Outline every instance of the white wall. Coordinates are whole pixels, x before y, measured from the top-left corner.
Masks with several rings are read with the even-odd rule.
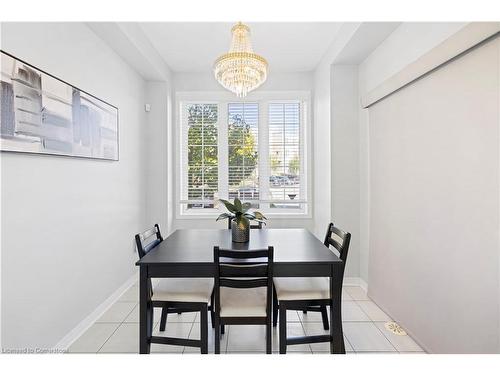
[[[360,206],[359,141],[358,112],[359,105],[358,86],[358,65],[340,65],[334,64],[331,69],[332,82],[331,87],[332,92],[331,101],[331,156],[332,182],[331,199],[332,203],[331,214],[333,222],[339,227],[352,234],[346,270],[346,276],[359,277],[359,248],[360,236],[359,232],[360,214]]]
[[[369,276],[369,292],[373,299],[408,330],[429,351],[435,353],[493,353],[497,351],[499,314],[498,305],[499,205],[499,72],[499,43],[491,42],[436,71],[370,108],[371,215]]]
[[[145,224],[144,152],[143,137],[145,124],[143,80],[91,31],[85,25],[77,23],[2,23],[2,49],[60,78],[119,107],[120,160],[116,162],[51,156],[1,153],[2,195],[2,344],[4,348],[34,347],[43,348],[52,347],[136,272],[135,262],[137,258],[133,237]]]
[[[168,198],[168,152],[170,148],[168,146],[168,130],[169,125],[168,120],[169,113],[168,106],[171,99],[167,82],[150,81],[146,83],[145,100],[150,106],[150,112],[145,113],[147,121],[145,128],[146,145],[145,150],[147,163],[145,164],[146,180],[147,184],[146,189],[146,207],[147,227],[158,223],[162,232],[166,235],[169,231],[169,225],[171,225],[168,214],[169,209]]]
[[[314,90],[313,105],[314,111],[313,154],[313,207],[314,224],[313,233],[319,238],[325,235],[325,231],[326,225],[332,221],[331,214],[331,177],[330,128],[331,124],[330,120],[331,90],[331,64],[328,62],[319,65],[315,71],[314,80]]]
[[[467,23],[427,22],[404,22],[392,33],[359,65],[358,80],[360,97],[374,89],[388,79],[467,25]],[[369,254],[369,232],[370,198],[369,189],[370,179],[369,140],[369,115],[367,109],[363,109],[359,106],[358,119],[359,117],[360,175],[360,276],[366,282],[369,278],[368,270]]]
[[[432,352],[496,352],[500,350],[498,305],[500,289],[498,284],[499,252],[498,234],[499,116],[499,46],[482,47],[376,104],[369,111],[360,109],[361,231],[360,273],[368,282],[370,297],[409,330],[422,346]],[[363,95],[462,28],[463,24],[402,24],[377,50],[359,66],[359,91]]]
[[[339,225],[344,225],[342,229],[352,231],[351,212],[344,216],[346,204],[338,200],[344,199],[343,194],[347,194],[349,203],[358,198],[354,192],[346,192],[345,185],[337,186],[338,182],[344,181],[346,175],[352,176],[358,173],[355,161],[349,159],[353,154],[342,147],[342,142],[349,144],[357,142],[356,132],[351,126],[358,127],[351,123],[352,118],[346,123],[342,117],[348,112],[349,101],[353,100],[353,85],[349,82],[352,76],[346,78],[338,77],[337,81],[333,74],[333,65],[335,61],[359,27],[360,23],[348,23],[342,25],[336,37],[314,72],[314,132],[313,136],[314,144],[314,174],[313,178],[314,204],[314,234],[320,238],[324,236],[327,224],[333,221]],[[353,245],[350,249],[346,269],[346,277],[358,277],[357,251]],[[351,92],[347,98],[339,92],[344,86]],[[347,166],[345,170],[342,166],[337,172],[336,168],[342,164]],[[339,105],[335,106],[338,97]],[[349,168],[354,168],[344,174]]]

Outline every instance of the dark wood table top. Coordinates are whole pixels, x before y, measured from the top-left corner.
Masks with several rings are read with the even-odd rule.
[[[136,265],[158,265],[167,264],[171,265],[180,264],[213,264],[213,249],[215,245],[221,248],[240,250],[249,249],[263,249],[269,246],[274,246],[274,264],[299,264],[303,265],[310,264],[322,265],[339,263],[340,259],[309,231],[305,229],[295,228],[293,229],[267,229],[251,230],[249,242],[244,244],[233,243],[231,239],[231,231],[227,229],[218,230],[214,229],[187,229],[177,230],[155,248],[136,263]]]

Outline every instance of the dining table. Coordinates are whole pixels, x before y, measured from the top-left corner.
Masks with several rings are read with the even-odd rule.
[[[340,258],[309,231],[303,228],[272,228],[251,230],[249,243],[232,242],[231,229],[177,229],[136,263],[140,270],[140,306],[139,349],[141,354],[150,353],[152,330],[152,305],[149,287],[151,278],[210,278],[215,276],[214,246],[231,250],[266,249],[269,245],[274,247],[273,277],[328,277],[330,281],[330,354],[345,354],[341,315],[343,266]]]

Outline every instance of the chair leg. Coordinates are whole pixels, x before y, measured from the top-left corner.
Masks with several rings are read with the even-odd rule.
[[[215,310],[214,297],[214,293],[212,293],[211,298],[210,315],[211,313],[211,322],[212,328],[215,328]]]
[[[221,337],[220,332],[220,322],[219,318],[217,314],[215,314],[215,333],[214,352],[216,354],[220,354],[220,341]]]
[[[168,313],[168,309],[166,306],[162,308],[161,318],[159,330],[163,332],[164,331],[165,331],[167,319]]]
[[[282,354],[286,354],[287,345],[286,344],[287,337],[286,326],[286,305],[282,300],[279,307],[279,317],[280,315],[279,324],[279,353]]]
[[[201,350],[201,354],[208,354],[208,308],[207,304],[204,304],[201,309],[200,314],[201,314],[200,321],[200,330]]]
[[[329,323],[328,318],[327,307],[326,305],[322,305],[320,308],[321,311],[323,324],[324,330],[329,330]]]
[[[277,297],[276,291],[273,287],[273,326],[276,327],[277,325],[278,316],[279,308],[279,303]]]
[[[271,323],[271,319],[269,316],[266,326],[266,354],[272,354],[272,343],[271,339],[272,333]]]
[[[226,325],[222,324],[220,326],[220,332],[221,334],[225,334],[225,326]]]
[[[213,307],[210,311],[211,318],[211,322],[212,328],[215,328],[215,314],[213,310]]]
[[[307,312],[307,309],[306,309],[302,311],[304,313],[302,314],[307,314],[308,310]]]

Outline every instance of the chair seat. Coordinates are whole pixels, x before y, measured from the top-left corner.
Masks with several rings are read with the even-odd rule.
[[[152,301],[158,301],[185,302],[194,302],[209,303],[214,286],[214,281],[210,278],[164,278],[159,280],[158,284],[153,287],[153,292]]]
[[[309,278],[305,277],[301,278],[295,277],[286,277],[284,278],[274,278],[273,280],[278,300],[309,300],[328,299],[330,298],[329,291],[329,278],[325,277],[313,277]]]
[[[266,295],[267,289],[264,287],[241,289],[221,287],[220,290],[220,317],[266,317]]]

